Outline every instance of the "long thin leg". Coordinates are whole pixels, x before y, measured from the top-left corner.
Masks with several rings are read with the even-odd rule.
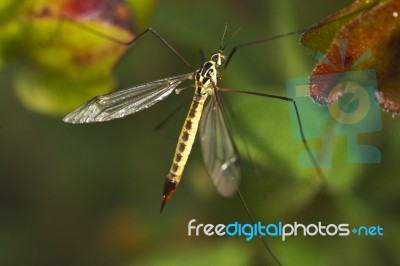
[[[201,64],[204,64],[206,61],[206,57],[203,49],[201,48],[200,47],[199,52],[201,60]]]
[[[172,137],[169,135],[161,132],[161,130],[165,125],[167,123],[186,105],[190,101],[185,101],[176,108],[169,114],[160,122],[155,126],[154,130],[158,133],[159,133],[168,137]]]
[[[245,151],[246,154],[248,159],[254,170],[255,175],[258,180],[260,191],[264,198],[266,197],[266,193],[264,183],[260,173],[259,169],[256,165],[252,156],[249,149],[247,140],[243,131],[237,123],[236,124],[236,128],[240,138],[243,142],[244,143]],[[237,121],[237,119],[234,112],[232,107],[231,106],[228,101],[223,101],[223,106],[227,108],[228,112],[232,119],[232,121]]]
[[[254,224],[256,224],[256,222],[252,214],[239,189],[237,182],[232,178],[234,183],[236,187],[236,190],[243,205],[249,218],[251,223]],[[267,241],[266,237],[259,236],[259,237],[263,244],[266,249],[272,257],[273,259],[277,264],[277,265],[282,266],[282,264],[277,256],[272,249]]]
[[[234,176],[231,175],[231,178],[234,184],[236,192],[238,193],[241,202],[245,209],[249,219],[252,224],[256,224],[256,222],[239,188],[238,182],[237,181]],[[259,236],[259,237],[268,253],[269,253],[277,265],[281,266],[282,265],[279,259],[270,246],[266,238],[266,237]],[[226,113],[222,104],[220,104],[221,112],[226,122],[227,129],[231,128],[228,121]],[[215,100],[221,102],[218,92],[213,95],[216,97]],[[215,90],[217,90],[217,88],[214,83],[213,85]],[[231,130],[228,130],[228,133],[231,134]],[[232,136],[229,137],[233,140]],[[234,142],[233,145],[235,146]]]
[[[265,93],[249,91],[237,90],[228,89],[224,88],[219,88],[220,91],[227,92],[233,92],[245,94],[261,96],[275,99],[282,100],[287,102],[291,102],[293,104],[296,115],[299,128],[300,135],[304,146],[314,167],[315,168],[317,173],[320,178],[321,182],[325,185],[326,178],[325,177],[318,162],[317,161],[311,151],[305,137],[301,121],[296,102],[293,98],[290,98],[282,96],[273,95]]]
[[[235,46],[231,51],[227,58],[226,62],[223,69],[224,70],[226,69],[233,56],[239,48],[240,48],[257,44],[259,44],[273,40],[297,34],[303,33],[307,31],[313,27],[312,25],[310,28],[303,29],[279,35],[269,37],[262,39],[257,40],[243,43]],[[363,9],[361,10],[355,10],[344,16],[340,16],[332,20],[331,22],[343,20],[347,19],[355,14],[360,13],[358,12],[363,11]],[[372,5],[371,8],[374,6],[376,5]]]
[[[192,69],[193,69],[193,66],[178,52],[160,35],[152,28],[150,27],[141,33],[136,36],[137,37],[127,43],[125,44],[130,46],[135,43],[138,38],[142,36],[148,32],[152,33],[152,34],[166,46],[187,66]]]
[[[305,32],[308,29],[301,29],[303,30],[299,30],[287,33],[269,37],[266,38],[253,41],[247,42],[234,46],[228,56],[224,66],[223,69],[224,70],[226,69],[233,56],[236,52],[239,49],[244,47],[262,43],[277,39],[290,36],[293,35]]]
[[[194,69],[192,65],[175,49],[160,35],[152,28],[150,27],[136,36],[135,38],[129,41],[124,41],[96,30],[84,24],[70,19],[65,17],[62,17],[61,19],[85,30],[100,37],[111,41],[122,45],[129,46],[133,45],[138,39],[144,35],[149,32],[154,36],[160,41],[170,50],[187,66],[192,69]]]

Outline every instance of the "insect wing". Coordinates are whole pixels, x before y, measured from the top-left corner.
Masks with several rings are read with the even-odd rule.
[[[222,105],[215,93],[211,101],[208,102],[204,110],[200,124],[200,135],[203,158],[209,175],[220,194],[226,197],[232,196],[235,193],[237,185],[240,179],[240,172],[239,159],[236,147],[228,130],[228,126],[225,114]]]
[[[113,92],[93,98],[64,117],[63,121],[70,123],[84,123],[101,122],[124,117],[147,108],[169,96],[176,87],[185,80],[192,79],[193,74],[191,73],[168,78],[162,79],[142,84],[123,90]]]

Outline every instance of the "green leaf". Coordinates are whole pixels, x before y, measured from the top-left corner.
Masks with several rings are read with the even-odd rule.
[[[3,1],[0,5],[0,67],[5,67],[11,64],[17,65],[14,78],[15,89],[19,98],[30,110],[48,114],[64,114],[92,97],[109,92],[114,88],[112,73],[113,69],[128,48],[123,42],[127,42],[133,39],[131,15],[127,6],[119,1],[93,0],[86,1],[68,0],[54,2],[47,0],[39,1],[25,0],[23,1]],[[143,8],[152,6],[152,2],[142,4]]]
[[[16,74],[15,81],[16,89],[20,98],[26,106],[33,110],[51,114],[64,113],[96,95],[108,92],[114,87],[111,77],[111,71],[118,59],[125,51],[126,47],[109,41],[87,32],[66,21],[62,21],[54,19],[37,19],[23,22],[9,24],[2,33],[4,41],[1,48],[3,61],[17,60],[22,62],[21,72]],[[86,25],[104,32],[117,32],[128,37],[129,33],[112,26],[105,26],[99,23],[86,23]]]

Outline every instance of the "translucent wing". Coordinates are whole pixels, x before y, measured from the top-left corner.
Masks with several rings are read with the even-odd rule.
[[[64,117],[63,121],[70,123],[86,123],[106,121],[123,117],[145,109],[151,106],[169,96],[176,87],[185,80],[192,79],[193,74],[191,73],[168,78],[162,79],[142,84],[123,90],[113,92],[101,96],[97,96],[76,109]]]
[[[220,194],[226,197],[232,196],[236,190],[236,186],[240,179],[240,172],[239,159],[236,147],[228,130],[226,117],[220,101],[217,94],[214,94],[212,100],[207,103],[202,116],[200,124],[200,137],[201,141],[203,158],[209,175]]]

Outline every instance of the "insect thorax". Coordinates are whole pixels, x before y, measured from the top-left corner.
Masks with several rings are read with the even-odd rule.
[[[206,61],[200,69],[196,71],[195,78],[195,85],[197,93],[204,94],[212,94],[213,91],[217,84],[217,77],[218,75],[216,67],[216,63],[213,61]]]

